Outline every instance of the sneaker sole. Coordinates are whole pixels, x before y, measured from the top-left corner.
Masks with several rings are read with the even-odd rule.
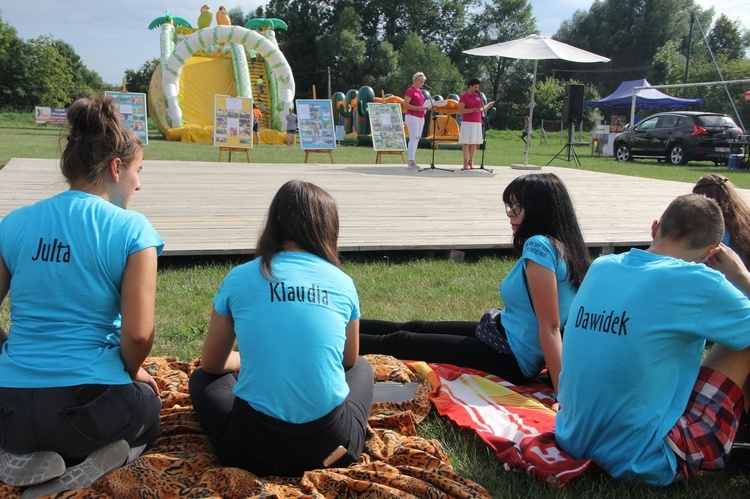
[[[63,459],[58,453],[50,451],[44,451],[25,454],[13,454],[0,449],[0,481],[8,485],[19,487],[33,485],[45,482],[61,476],[65,471],[65,464]]]
[[[42,496],[74,489],[84,489],[89,487],[97,480],[124,464],[128,456],[130,448],[126,440],[120,440],[109,444],[95,451],[79,464],[69,468],[59,477],[41,484],[30,487],[22,493],[22,499],[35,499]]]

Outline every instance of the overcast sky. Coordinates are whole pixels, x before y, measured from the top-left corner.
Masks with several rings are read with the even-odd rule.
[[[27,2],[14,0],[3,0],[0,4],[1,19],[15,28],[21,38],[28,40],[43,35],[49,35],[72,45],[87,67],[97,72],[108,83],[119,84],[126,68],[137,69],[146,61],[159,56],[159,29],[149,31],[147,27],[152,20],[163,15],[168,9],[174,15],[183,17],[195,26],[200,8],[204,1],[166,0],[33,0]],[[561,22],[571,17],[576,10],[589,8],[594,0],[530,0],[540,33],[549,37],[556,32]],[[723,12],[731,19],[740,19],[745,29],[750,28],[750,0],[696,0],[704,7],[714,6],[717,15]],[[226,0],[229,8],[239,4],[245,12],[253,12],[258,6],[267,4],[267,0],[254,0],[246,1]],[[209,3],[215,12],[220,4]]]

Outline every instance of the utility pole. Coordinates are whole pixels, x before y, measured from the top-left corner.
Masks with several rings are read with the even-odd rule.
[[[690,28],[689,32],[688,45],[686,59],[685,74],[683,83],[686,84],[688,83],[690,62],[691,54],[692,43],[693,29],[695,18],[695,13],[691,11],[691,17]],[[686,96],[687,87],[683,87],[683,97],[687,97]]]
[[[331,81],[331,73],[330,66],[328,66],[327,69],[327,74],[328,94],[328,99],[330,100],[332,96]]]

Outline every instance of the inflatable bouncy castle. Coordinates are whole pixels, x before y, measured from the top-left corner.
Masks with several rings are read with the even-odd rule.
[[[283,143],[285,134],[283,119],[294,100],[295,84],[290,66],[276,43],[274,29],[286,29],[286,24],[277,19],[255,18],[244,26],[231,25],[225,7],[220,7],[216,15],[217,26],[211,26],[212,14],[208,5],[203,5],[198,22],[198,28],[193,28],[190,23],[167,12],[166,16],[156,19],[149,25],[149,29],[160,28],[160,62],[152,76],[148,94],[149,115],[163,136],[169,141],[200,142],[211,143],[213,130],[214,98],[215,94],[252,98],[263,114],[261,122],[261,143]]]

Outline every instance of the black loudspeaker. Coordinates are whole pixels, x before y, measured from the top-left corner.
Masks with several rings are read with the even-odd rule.
[[[565,96],[563,112],[563,122],[569,124],[576,124],[582,121],[584,86],[580,85],[569,84],[565,86]]]

